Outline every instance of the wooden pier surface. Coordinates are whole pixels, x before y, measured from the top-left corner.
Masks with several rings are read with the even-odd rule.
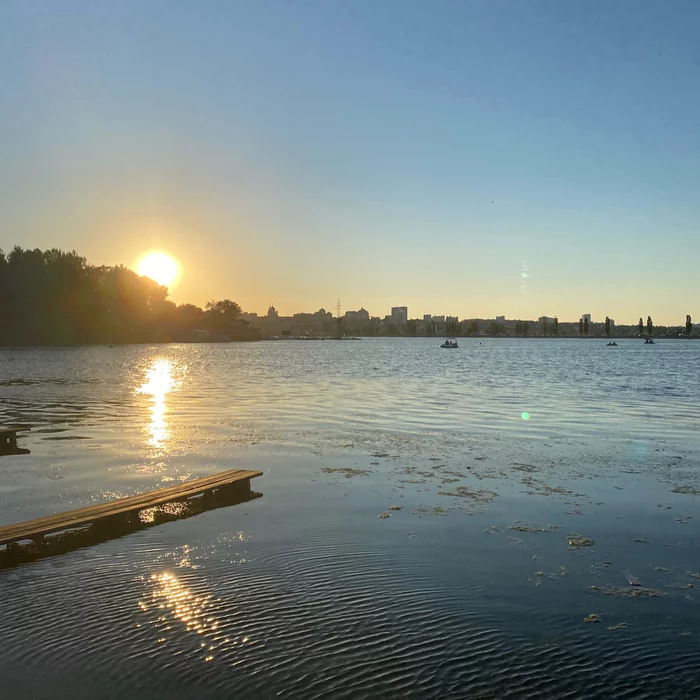
[[[118,516],[128,516],[146,508],[150,508],[170,502],[184,499],[232,485],[239,485],[243,488],[250,489],[250,479],[263,475],[261,471],[237,470],[230,470],[203,478],[178,484],[178,485],[129,497],[65,512],[32,520],[0,527],[0,546],[24,540],[41,539],[44,535],[86,525]]]

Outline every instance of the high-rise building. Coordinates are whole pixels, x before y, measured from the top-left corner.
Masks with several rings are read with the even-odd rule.
[[[391,318],[392,322],[396,325],[405,325],[408,320],[408,310],[405,306],[403,307],[392,307],[391,312]]]

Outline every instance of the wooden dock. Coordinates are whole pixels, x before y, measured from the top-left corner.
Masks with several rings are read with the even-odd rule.
[[[29,429],[20,427],[18,428],[0,428],[0,449],[5,448],[17,448],[17,433],[28,430]]]
[[[10,525],[0,527],[0,545],[9,545],[26,540],[41,541],[46,535],[84,526],[128,521],[138,515],[139,511],[175,501],[181,501],[199,495],[206,497],[221,489],[232,487],[242,491],[250,492],[250,479],[261,476],[263,472],[244,470],[230,470],[203,478],[179,484],[175,486],[145,493],[130,497]]]

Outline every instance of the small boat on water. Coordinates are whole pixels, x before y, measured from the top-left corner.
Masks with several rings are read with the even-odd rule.
[[[450,348],[457,348],[459,347],[457,341],[453,338],[449,338],[444,341],[444,342],[440,347],[445,349]]]
[[[609,342],[607,345],[607,347],[617,347],[617,343],[615,342]]]
[[[653,339],[649,338],[647,338],[644,343],[645,344],[655,344],[655,342]]]

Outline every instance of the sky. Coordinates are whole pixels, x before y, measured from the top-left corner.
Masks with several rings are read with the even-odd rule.
[[[247,311],[263,313],[272,302],[281,314],[341,307],[383,316],[394,306],[408,306],[411,318],[429,313],[476,317],[536,318],[543,314],[573,321],[585,313],[631,323],[650,314],[656,323],[684,324],[686,312],[700,319],[700,41],[700,4],[695,0],[608,0],[596,3],[576,0],[197,0],[4,0],[0,5],[0,247],[73,248],[94,264],[134,264],[147,249],[163,250],[179,260],[182,274],[170,297],[179,303],[231,297]]]

